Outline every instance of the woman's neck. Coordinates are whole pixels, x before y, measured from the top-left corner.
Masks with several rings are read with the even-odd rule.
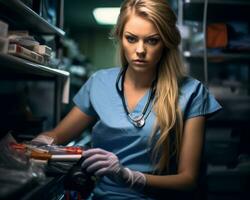
[[[155,78],[156,74],[156,71],[154,70],[142,71],[138,71],[131,69],[133,68],[128,67],[126,71],[125,78],[125,82],[126,86],[128,84],[136,89],[147,89],[151,87],[152,83],[152,82]]]

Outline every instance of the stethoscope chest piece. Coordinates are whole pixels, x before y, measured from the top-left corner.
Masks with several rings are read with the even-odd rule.
[[[145,124],[145,119],[143,115],[141,113],[139,116],[133,117],[132,118],[131,113],[128,115],[130,119],[134,126],[138,127],[139,128],[143,127]]]

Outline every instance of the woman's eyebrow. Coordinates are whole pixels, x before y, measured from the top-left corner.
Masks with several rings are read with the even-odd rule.
[[[135,37],[139,37],[138,36],[130,32],[125,32],[125,34],[127,34],[131,35]]]
[[[161,36],[157,33],[152,33],[154,34],[151,34],[145,37],[146,38],[150,38],[158,36],[157,37]],[[138,36],[132,33],[127,31],[126,33],[125,31],[125,34],[129,34],[135,37],[139,37]]]
[[[150,35],[145,38],[159,37],[161,36],[157,33]]]

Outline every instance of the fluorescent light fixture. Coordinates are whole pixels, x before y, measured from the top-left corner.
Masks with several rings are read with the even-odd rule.
[[[184,56],[186,57],[190,57],[191,56],[191,52],[189,51],[184,51]]]
[[[96,8],[93,10],[93,14],[98,24],[107,25],[112,25],[116,24],[117,20],[120,10],[120,8],[118,7],[107,7],[103,8]]]

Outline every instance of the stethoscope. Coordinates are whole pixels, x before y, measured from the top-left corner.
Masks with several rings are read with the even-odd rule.
[[[156,89],[156,85],[157,79],[154,80],[151,85],[147,102],[144,107],[142,113],[141,113],[137,116],[132,116],[132,113],[129,112],[126,103],[124,93],[124,83],[125,73],[127,68],[124,69],[119,72],[116,82],[116,88],[119,95],[121,97],[123,106],[126,113],[128,117],[130,122],[136,127],[141,128],[145,125],[146,120],[151,110],[147,113],[149,106],[151,102],[154,98]],[[121,79],[121,88],[120,90],[119,83]]]

